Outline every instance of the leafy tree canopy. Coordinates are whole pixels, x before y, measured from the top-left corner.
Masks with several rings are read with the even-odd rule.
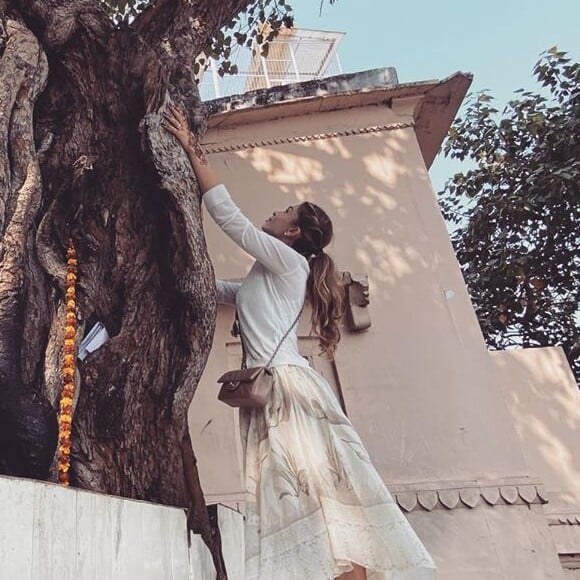
[[[225,74],[234,74],[238,72],[237,65],[231,60],[237,48],[245,46],[252,49],[254,54],[258,49],[263,57],[267,56],[270,44],[283,27],[290,28],[294,26],[294,17],[291,5],[285,0],[259,0],[250,3],[218,32],[210,41],[204,51],[205,56],[196,63],[196,71],[207,63],[205,58],[213,58],[219,61],[218,73],[223,76]],[[104,5],[111,17],[119,26],[130,23],[137,15],[153,4],[155,0],[98,0]],[[333,4],[338,0],[329,0],[329,4]],[[320,10],[323,6],[324,0],[320,3]]]
[[[559,345],[563,347],[577,379],[580,380],[580,226],[580,65],[554,46],[541,56],[533,71],[539,87],[536,91],[519,90],[501,113],[494,106],[493,98],[487,90],[470,96],[463,114],[451,127],[444,149],[445,155],[453,159],[467,160],[472,168],[454,175],[439,195],[444,218],[455,227],[452,240],[484,334],[489,346],[497,350],[517,345],[525,347]]]

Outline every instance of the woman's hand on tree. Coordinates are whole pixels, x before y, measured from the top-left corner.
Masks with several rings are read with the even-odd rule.
[[[176,137],[188,155],[193,166],[197,174],[198,164],[207,165],[207,160],[196,136],[190,131],[188,122],[182,110],[172,104],[168,104],[168,111],[164,113],[165,120],[162,126]]]
[[[184,149],[189,159],[197,178],[202,194],[221,182],[214,170],[209,165],[207,159],[196,136],[190,131],[188,122],[186,117],[181,109],[170,103],[167,110],[164,114],[164,120],[161,124],[165,129],[176,137]]]
[[[181,110],[171,103],[168,105],[168,109],[164,114],[163,127],[175,136],[184,148],[189,144],[192,137],[186,117]]]

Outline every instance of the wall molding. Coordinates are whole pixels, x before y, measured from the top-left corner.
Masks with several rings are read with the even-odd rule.
[[[446,482],[423,484],[387,485],[397,503],[405,512],[422,511],[464,509],[473,509],[479,506],[500,506],[542,504],[548,503],[548,498],[541,482],[534,481],[524,478],[514,479],[482,482],[478,481]]]
[[[415,122],[405,122],[385,125],[380,125],[329,132],[319,133],[301,136],[266,139],[236,144],[226,145],[220,145],[202,144],[205,154],[212,154],[230,152],[263,147],[268,147],[276,145],[308,142],[328,139],[332,138],[375,133],[411,128],[415,126]]]
[[[559,554],[559,557],[562,567],[567,570],[580,570],[580,554]]]
[[[580,525],[580,512],[575,513],[552,513],[547,515],[548,522],[550,526],[569,525]]]

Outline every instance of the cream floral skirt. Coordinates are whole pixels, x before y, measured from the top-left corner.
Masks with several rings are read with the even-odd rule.
[[[431,580],[437,577],[435,564],[373,466],[359,437],[343,412],[331,386],[313,369],[287,365],[274,368],[275,382],[271,400],[264,409],[240,411],[241,434],[245,460],[246,504],[246,563],[245,580],[330,580],[351,569],[354,562],[366,568],[368,580]]]

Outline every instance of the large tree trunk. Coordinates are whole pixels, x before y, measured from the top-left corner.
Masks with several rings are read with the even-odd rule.
[[[78,302],[81,334],[101,320],[113,338],[79,365],[72,438],[71,484],[87,489],[181,506],[198,506],[190,520],[210,539],[194,457],[187,434],[187,412],[211,346],[216,310],[214,278],[202,231],[200,199],[193,171],[177,142],[159,126],[164,108],[169,100],[184,105],[196,130],[203,130],[203,111],[193,78],[194,57],[214,33],[249,1],[231,0],[219,3],[219,17],[208,1],[159,0],[128,28],[117,30],[95,0],[0,0],[0,355],[0,473],[39,478],[54,477],[58,398],[62,383],[60,375],[63,342],[66,244],[71,237],[78,253]]]

